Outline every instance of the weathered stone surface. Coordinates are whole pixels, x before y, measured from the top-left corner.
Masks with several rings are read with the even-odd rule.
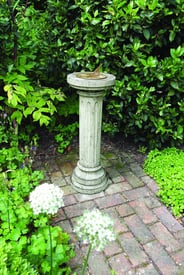
[[[95,200],[97,204],[100,209],[105,208],[106,208],[122,204],[122,203],[126,201],[125,200],[118,192],[117,194],[111,195],[105,197],[99,198]]]
[[[182,249],[177,252],[173,254],[172,253],[172,257],[175,261],[177,265],[178,263],[178,265],[183,267],[184,269],[184,249]]]
[[[51,182],[56,185],[60,187],[66,186],[67,183],[66,182],[60,171],[53,171],[55,172],[51,172],[50,175]]]
[[[148,242],[154,239],[154,237],[151,232],[139,217],[138,215],[132,215],[125,218],[126,225],[127,224],[131,231],[136,237],[139,241],[139,242],[143,244]]]
[[[122,193],[125,189],[125,184],[127,183],[123,182],[120,182],[122,183],[113,183],[110,185],[109,186],[106,190],[105,192],[109,195],[118,193]],[[126,191],[128,187],[126,185]]]
[[[72,164],[71,166],[71,162],[67,162],[58,160],[58,165],[64,176],[71,176],[73,169]]]
[[[159,223],[156,223],[151,226],[150,227],[151,232],[153,233],[157,240],[159,240],[161,244],[165,247],[167,251],[171,252],[179,250],[182,246],[182,243],[181,243],[173,237],[173,236],[162,223],[158,222]],[[184,255],[183,256],[184,258]]]
[[[111,257],[118,254],[122,252],[122,249],[117,241],[115,241],[111,242],[108,246],[105,247],[104,252],[107,257]]]
[[[82,215],[85,210],[87,209],[89,210],[94,208],[95,206],[94,202],[92,201],[88,201],[90,202],[86,202],[72,205],[68,206],[67,205],[64,209],[66,214],[68,218],[71,218]]]
[[[144,246],[145,250],[151,258],[154,263],[158,268],[160,270],[161,274],[174,275],[180,274],[179,273],[180,269],[179,268],[169,255],[166,252],[159,242],[155,241],[151,242],[150,242],[145,245]]]
[[[128,256],[129,260],[132,264],[134,267],[140,265],[144,264],[149,262],[149,260],[143,249],[142,250],[141,246],[130,232],[128,232],[123,234],[122,234],[119,239],[120,239],[121,246]]]
[[[153,179],[148,176],[144,176],[141,178],[144,183],[155,193],[157,193],[159,189],[158,186]]]
[[[134,188],[142,186],[144,186],[144,184],[136,175],[131,172],[125,172],[124,175],[125,179],[129,182],[127,183],[131,183],[129,184]]]
[[[160,275],[160,271],[159,273],[152,264],[149,264],[149,265],[141,267],[136,269],[136,271],[135,275]],[[130,275],[132,274],[128,274],[126,275]]]
[[[83,202],[96,199],[97,198],[104,197],[104,192],[99,192],[101,193],[87,195],[87,194],[76,193],[75,196],[78,202]]]
[[[134,162],[132,163],[130,163],[130,167],[133,173],[138,177],[146,176],[145,175],[145,174],[142,168],[138,163]]]
[[[140,188],[136,188],[132,190],[125,191],[124,193],[127,199],[127,200],[132,201],[130,200],[135,200],[141,198],[148,197],[150,196],[150,192],[148,188],[146,187],[138,187]]]
[[[160,206],[162,207],[156,208],[153,210],[154,212],[161,221],[168,229],[170,231],[174,233],[179,231],[183,229],[183,227],[172,215],[167,209],[165,206]]]
[[[116,207],[117,212],[118,212],[121,217],[125,217],[131,215],[135,213],[135,211],[132,207],[131,208],[129,204],[125,203],[121,205]]]
[[[119,275],[126,274],[124,273],[131,269],[131,265],[123,253],[121,253],[117,255],[110,258],[109,261],[111,267],[115,272],[116,275]]]
[[[71,205],[76,203],[77,201],[74,195],[72,194],[68,195],[67,195],[63,197],[64,205],[66,206]]]
[[[134,200],[136,201],[132,201],[128,204],[134,209],[135,209],[136,212],[144,223],[146,224],[150,224],[156,222],[158,218],[157,217],[151,210],[147,208],[147,207],[143,201],[144,200]]]
[[[102,253],[97,252],[93,251],[90,256],[89,259],[89,268],[90,272],[94,275],[111,275],[110,269],[107,261]]]
[[[85,194],[93,194],[98,193],[106,189],[108,185],[108,182],[106,173],[102,167],[100,161],[101,134],[102,114],[102,103],[105,90],[111,87],[115,84],[115,76],[108,74],[104,74],[105,78],[99,79],[98,80],[81,78],[79,76],[80,73],[72,73],[67,76],[67,81],[70,86],[76,89],[79,95],[79,160],[75,169],[72,174],[72,184],[75,189],[79,192]]]

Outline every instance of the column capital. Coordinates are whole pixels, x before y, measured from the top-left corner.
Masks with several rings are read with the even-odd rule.
[[[85,90],[86,91],[94,91],[99,92],[97,91],[105,90],[109,89],[113,87],[115,83],[115,76],[111,74],[105,73],[103,73],[104,77],[105,78],[100,79],[96,79],[82,78],[78,77],[78,74],[80,73],[75,72],[70,74],[67,77],[67,81],[69,85],[73,88],[77,89],[77,90],[81,91]]]

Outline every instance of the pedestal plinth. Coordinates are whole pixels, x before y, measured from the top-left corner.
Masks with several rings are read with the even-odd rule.
[[[113,86],[115,82],[115,76],[108,74],[102,74],[101,78],[97,79],[83,78],[80,77],[80,73],[72,73],[67,76],[67,81],[71,87],[76,88],[79,95],[79,160],[77,166],[74,170],[71,178],[73,187],[80,193],[89,194],[94,194],[102,191],[106,189],[108,183],[106,182],[108,181],[106,173],[100,163],[101,132],[102,114],[102,107],[104,92]]]

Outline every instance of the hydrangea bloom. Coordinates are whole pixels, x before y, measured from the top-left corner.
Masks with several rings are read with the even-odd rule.
[[[98,209],[94,209],[91,211],[85,211],[83,215],[79,218],[75,227],[74,230],[78,237],[83,240],[83,242],[87,244],[91,244],[92,248],[98,251],[102,250],[108,243],[114,240],[115,240],[115,235],[113,225],[114,227],[114,223],[110,217],[106,215],[101,213]]]
[[[36,187],[30,194],[29,200],[30,202],[31,207],[33,210],[34,214],[46,213],[47,214],[53,214],[57,213],[58,209],[62,206],[64,206],[63,199],[63,192],[59,187],[52,184],[46,183],[45,183]]]

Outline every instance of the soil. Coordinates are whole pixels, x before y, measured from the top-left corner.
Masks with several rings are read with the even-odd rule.
[[[144,153],[144,147],[142,147],[138,144],[133,143],[132,141],[127,139],[121,135],[115,136],[117,137],[112,138],[106,135],[102,135],[101,146],[103,151],[105,150],[114,152],[121,151],[119,152],[124,152],[130,154],[134,161],[138,163],[142,166],[147,155],[145,151]],[[57,149],[58,145],[55,141],[54,139],[54,135],[45,131],[41,131],[39,134],[40,137],[39,142],[39,146],[37,151],[36,158],[47,159],[51,157],[61,156],[61,154],[57,152]],[[66,150],[65,153],[66,153],[74,148],[78,148],[79,146],[79,142],[78,137],[75,137],[70,145]],[[143,148],[143,152],[142,153],[140,148]]]

